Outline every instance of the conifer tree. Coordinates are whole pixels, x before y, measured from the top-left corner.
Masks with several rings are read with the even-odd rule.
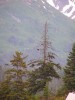
[[[0,83],[3,79],[3,70],[1,65],[0,68]]]
[[[29,76],[29,83],[30,81],[29,88],[29,92],[34,94],[39,91],[43,90],[46,85],[47,83],[48,85],[48,82],[52,81],[52,79],[53,77],[58,78],[59,78],[59,76],[55,69],[57,68],[60,69],[60,68],[59,64],[57,64],[52,60],[56,58],[55,57],[54,53],[50,52],[52,51],[49,52],[49,51],[51,48],[51,41],[49,44],[47,33],[47,23],[45,23],[45,29],[43,39],[42,38],[43,42],[41,43],[42,47],[41,51],[42,50],[41,52],[42,58],[43,59],[36,60],[31,63],[33,67],[34,65],[35,69],[33,70],[32,71]]]
[[[65,74],[64,80],[64,84],[65,88],[69,91],[67,92],[71,91],[75,91],[75,44],[74,42],[72,49],[72,50],[69,54],[67,61],[67,64],[64,70]]]
[[[22,57],[22,53],[21,52],[17,52],[15,53],[17,54],[13,55],[13,59],[10,61],[11,65],[12,65],[10,69],[9,69],[5,72],[6,78],[5,76],[5,81],[0,84],[0,100],[28,100],[27,95],[27,88],[26,90],[27,85],[27,81],[25,79],[27,73],[26,66],[26,62],[23,60],[27,57]]]

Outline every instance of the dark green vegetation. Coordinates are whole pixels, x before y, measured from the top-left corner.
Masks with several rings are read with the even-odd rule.
[[[5,77],[4,81],[0,83],[0,99],[7,100],[29,100],[30,98],[30,96],[34,95],[32,94],[36,94],[40,91],[45,93],[42,94],[44,94],[44,98],[47,100],[48,100],[49,96],[49,91],[48,86],[49,88],[49,82],[53,80],[52,79],[53,77],[58,78],[60,78],[57,72],[56,73],[56,68],[60,69],[60,68],[59,64],[54,63],[53,59],[55,58],[54,55],[54,53],[48,51],[49,46],[49,42],[47,36],[47,22],[45,25],[45,30],[43,38],[42,49],[43,58],[40,60],[36,60],[27,64],[26,63],[24,60],[26,57],[22,57],[22,53],[18,52],[17,51],[15,55],[13,55],[13,59],[10,61],[11,65],[9,66],[12,67],[6,70],[8,71],[5,71]],[[32,70],[30,71],[27,70],[27,66],[35,67]],[[51,47],[51,42],[50,44],[50,49]]]
[[[68,91],[70,92],[71,91],[75,91],[75,44],[74,42],[72,49],[72,50],[69,54],[67,61],[67,64],[64,70],[65,74],[64,80],[64,84]]]
[[[69,91],[73,91],[75,89],[74,86],[74,59],[75,46],[73,46],[73,49],[68,58],[67,65],[64,70],[65,74],[64,81],[63,79],[64,84],[63,88],[58,91],[58,95],[56,97],[52,90],[50,89],[49,88],[49,83],[55,78],[59,79],[62,75],[59,74],[58,69],[60,69],[60,67],[58,63],[59,62],[63,65],[69,52],[73,42],[74,42],[75,36],[75,22],[67,18],[54,9],[46,2],[43,4],[41,0],[32,0],[31,4],[30,5],[27,1],[29,0],[8,0],[8,2],[2,5],[0,5],[0,52],[0,64],[4,64],[5,63],[6,64],[8,60],[13,59],[9,62],[11,63],[6,66],[10,67],[5,71],[4,79],[0,84],[0,100],[38,100],[42,99],[51,100],[63,100],[65,99],[65,95],[63,94],[67,94]],[[49,35],[52,42],[55,50],[54,49],[55,54],[51,49],[51,45],[49,50],[48,48],[47,50],[47,45],[48,41],[43,41],[43,52],[41,52],[41,58],[38,54],[36,50],[39,39],[41,37],[41,33],[43,33],[43,28],[44,24],[47,20],[48,24],[48,35]],[[28,57],[29,61],[31,58],[33,62],[26,63],[26,62],[22,56],[22,53],[18,52],[16,52],[12,59],[12,55],[16,50],[20,51],[24,53],[29,54]],[[58,61],[54,58],[58,56],[59,57]],[[2,69],[0,66],[0,70],[2,70]],[[7,67],[4,65],[4,66],[1,67]],[[35,58],[36,55],[37,60]],[[44,7],[45,5],[46,9]],[[56,87],[58,87],[57,84]],[[56,54],[57,56],[54,55]],[[39,59],[37,58],[40,57]],[[36,60],[32,59],[33,58]],[[61,69],[60,72],[61,74]]]
[[[59,77],[59,76],[53,68],[54,65],[58,67],[56,68],[60,68],[60,66],[59,66],[53,62],[52,63],[52,59],[53,58],[55,57],[53,56],[49,56],[52,57],[52,58],[50,58],[50,61],[45,62],[43,61],[38,61],[40,62],[36,61],[36,66],[38,66],[38,68],[31,70],[33,71],[28,71],[27,68],[28,65],[30,65],[30,64],[26,65],[26,61],[23,60],[27,58],[25,57],[23,57],[21,52],[16,52],[11,61],[10,60],[11,65],[10,63],[10,69],[8,69],[5,73],[5,78],[3,82],[0,82],[0,100],[41,100],[39,99],[48,100],[59,100],[57,99],[63,100],[65,99],[65,95],[63,94],[64,97],[60,96],[61,97],[57,96],[53,96],[53,95],[49,89],[48,85],[49,87],[48,81],[49,83],[52,79],[52,77],[60,78]],[[69,65],[67,70],[67,67],[65,69],[64,87],[64,91],[67,90],[65,93],[67,94],[69,91],[73,91],[74,89],[74,85],[70,85],[70,83],[73,84],[75,83],[74,80],[74,76],[75,75],[71,76],[73,74],[69,72],[72,71],[72,70],[68,70],[71,67],[72,68],[74,68],[73,63],[74,65],[74,62],[72,62],[75,56],[74,54],[75,48],[75,43],[73,46],[72,52],[69,53],[72,54],[68,57],[72,59],[68,59],[69,63],[71,61],[72,66],[71,64],[70,67]],[[43,91],[43,95],[42,93],[41,96],[33,95],[34,94],[39,93],[39,91]],[[32,66],[35,65],[35,61],[34,63],[31,63],[31,67]],[[61,91],[60,91],[61,93],[63,92]],[[68,62],[67,66],[68,64],[69,64]],[[39,66],[40,64],[40,68]],[[69,79],[68,77],[69,75]],[[68,79],[70,80],[67,80]],[[74,69],[73,70],[74,71]]]
[[[64,75],[63,80],[64,84],[63,85],[61,88],[60,90],[59,88],[58,95],[62,96],[63,95],[67,95],[67,93],[75,91],[75,44],[74,42],[71,52],[70,52],[67,60],[67,64],[64,69]]]
[[[43,42],[41,44],[42,48],[41,46],[42,52],[40,49],[42,57],[40,60],[37,60],[33,61],[31,66],[35,68],[32,70],[34,71],[30,72],[29,79],[29,84],[30,82],[29,87],[29,91],[31,94],[35,94],[39,91],[43,90],[45,88],[49,87],[49,82],[52,81],[53,77],[56,78],[60,78],[58,73],[57,73],[55,69],[61,69],[60,65],[55,63],[53,60],[54,58],[55,60],[55,54],[50,51],[49,52],[49,47],[51,50],[51,46],[52,47],[50,42],[48,41],[47,30],[47,22],[45,25],[45,29],[43,38],[41,42]]]
[[[27,57],[26,55],[24,58],[22,53],[17,51],[13,57],[11,61],[10,59],[10,65],[8,65],[9,67],[10,68],[5,71],[4,81],[0,82],[0,100],[56,100],[61,99],[59,100],[64,100],[68,92],[73,91],[74,91],[75,87],[74,74],[75,70],[74,72],[75,67],[74,69],[75,61],[74,63],[75,57],[75,44],[73,44],[72,52],[70,52],[67,62],[67,65],[64,70],[65,74],[64,78],[63,79],[64,84],[60,90],[59,90],[57,95],[53,94],[51,90],[49,88],[49,82],[51,82],[53,78],[60,78],[60,76],[57,72],[57,69],[61,69],[61,67],[52,60],[55,59],[55,54],[51,52],[49,53],[48,49],[49,47],[48,45],[49,41],[47,39],[46,27],[47,28],[45,25],[45,32],[43,41],[42,46],[42,50],[41,55],[43,55],[43,59],[33,60],[28,63],[25,61]],[[27,67],[31,67],[31,70],[28,70]],[[51,44],[50,47],[51,49]]]
[[[5,72],[5,77],[4,81],[0,83],[0,100],[28,100],[26,86],[27,88],[27,81],[25,80],[24,82],[24,76],[25,78],[27,73],[26,66],[26,62],[24,61],[25,57],[23,59],[22,57],[22,53],[18,52],[17,51],[15,55],[13,55],[13,59],[10,61],[12,66]]]

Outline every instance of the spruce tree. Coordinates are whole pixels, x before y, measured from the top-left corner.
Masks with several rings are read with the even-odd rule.
[[[29,87],[29,92],[34,94],[37,93],[37,92],[42,90],[43,92],[45,85],[46,87],[46,83],[47,85],[51,80],[52,82],[53,77],[58,78],[60,78],[56,70],[56,68],[60,69],[60,68],[59,64],[56,64],[53,59],[55,59],[55,54],[50,51],[49,53],[49,51],[51,48],[51,41],[49,44],[47,33],[47,23],[45,23],[45,28],[44,35],[42,40],[43,40],[41,44],[42,48],[41,47],[42,52],[41,50],[42,59],[34,60],[36,61],[31,62],[32,66],[34,66],[34,68],[30,74],[29,77],[29,84],[30,82]],[[38,50],[40,51],[39,48]]]
[[[27,71],[26,66],[26,62],[23,60],[27,57],[22,57],[22,53],[21,52],[17,52],[15,53],[17,54],[13,55],[13,59],[10,61],[11,65],[11,68],[6,71],[5,74],[5,81],[0,84],[0,99],[3,100],[28,100],[27,95],[27,88],[26,90],[27,86],[28,82],[27,82],[25,78],[26,78]]]
[[[72,49],[72,50],[69,54],[67,61],[67,64],[64,70],[65,74],[64,81],[64,85],[68,92],[71,91],[75,91],[75,44],[74,42]]]

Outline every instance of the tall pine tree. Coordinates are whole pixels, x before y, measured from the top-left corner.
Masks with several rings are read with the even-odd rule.
[[[48,82],[49,84],[50,80],[51,82],[53,77],[58,78],[59,78],[59,76],[55,69],[58,68],[59,69],[60,68],[59,64],[57,64],[52,60],[56,58],[55,57],[54,53],[50,52],[52,51],[49,52],[49,51],[51,48],[51,41],[49,44],[47,33],[47,23],[45,23],[45,28],[44,35],[42,40],[43,40],[41,44],[42,48],[41,50],[43,51],[41,51],[42,59],[36,60],[31,63],[34,67],[35,65],[35,69],[33,70],[32,71],[29,76],[29,83],[30,81],[29,87],[29,91],[30,93],[34,93],[35,94],[37,92],[42,90],[46,87],[48,87]],[[39,48],[38,50],[40,51]]]
[[[66,88],[68,91],[68,92],[71,91],[75,91],[75,44],[74,42],[72,49],[72,50],[69,54],[67,61],[67,65],[64,70],[65,74],[64,80],[64,84]]]

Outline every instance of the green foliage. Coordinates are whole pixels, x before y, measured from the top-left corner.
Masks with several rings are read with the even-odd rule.
[[[60,88],[58,89],[60,90],[58,90],[56,95],[59,96],[63,96],[67,95],[68,91],[68,90],[64,85]]]
[[[64,84],[68,91],[69,92],[70,91],[74,91],[75,89],[75,42],[73,45],[72,52],[70,52],[70,53],[67,60],[67,65],[64,70],[65,74],[64,80]]]
[[[0,85],[0,100],[7,100],[8,95],[10,92],[9,82],[7,81],[3,81],[5,82],[1,82]]]
[[[39,59],[31,63],[31,66],[34,67],[34,71],[33,69],[29,74],[29,90],[30,94],[35,94],[39,91],[42,91],[46,85],[46,83],[52,81],[53,77],[56,78],[60,78],[57,72],[56,73],[56,69],[60,69],[60,68],[59,64],[57,64],[52,60],[55,59],[55,54],[51,52],[49,52],[49,45],[51,50],[51,47],[52,49],[51,42],[48,41],[47,30],[47,21],[45,24],[45,29],[44,34],[42,39],[43,39],[41,44],[42,48],[41,47],[42,53],[40,54],[44,57],[43,58],[39,60]]]
[[[52,62],[47,62],[46,64],[42,63],[41,65],[42,66],[32,71],[29,75],[29,84],[30,82],[29,87],[29,91],[34,94],[39,91],[43,90],[44,86],[45,88],[46,82],[47,82],[51,81],[53,77],[58,78],[60,78],[58,74],[57,73],[54,68],[55,66],[56,65]],[[57,64],[57,66],[58,66],[58,65]]]
[[[32,95],[31,98],[31,100],[41,100],[39,98],[41,97],[38,95]]]
[[[27,90],[28,82],[23,78],[26,78],[27,72],[26,66],[26,62],[23,60],[27,57],[22,58],[22,53],[18,52],[17,51],[15,55],[13,55],[13,59],[10,61],[12,66],[10,66],[12,67],[5,72],[6,77],[5,75],[5,81],[0,84],[0,99],[3,100],[28,100],[29,97],[28,96]]]
[[[48,84],[50,83],[47,82],[43,90],[44,94],[43,92],[43,95],[45,99],[45,100],[49,100],[51,93],[48,86],[50,86]]]
[[[20,52],[16,52],[16,55],[13,55],[13,60],[10,61],[12,65],[18,67],[16,66],[24,67],[25,69],[26,65],[26,64],[23,60],[27,57],[22,58],[21,55],[22,57],[22,53]]]
[[[44,96],[47,97],[49,96],[49,89],[47,85],[44,87]]]
[[[59,97],[56,96],[52,99],[49,100],[65,100],[65,97],[63,96],[57,96]]]
[[[52,79],[53,77],[58,78],[60,78],[58,74],[55,69],[57,68],[60,69],[60,68],[59,64],[54,63],[52,60],[53,59],[51,55],[51,60],[47,60],[47,62],[45,63],[41,60],[42,61],[37,61],[36,64],[34,62],[34,66],[39,66],[33,70],[29,73],[29,90],[30,94],[35,94],[40,91],[42,91],[45,86],[46,86],[46,82],[52,81]]]

